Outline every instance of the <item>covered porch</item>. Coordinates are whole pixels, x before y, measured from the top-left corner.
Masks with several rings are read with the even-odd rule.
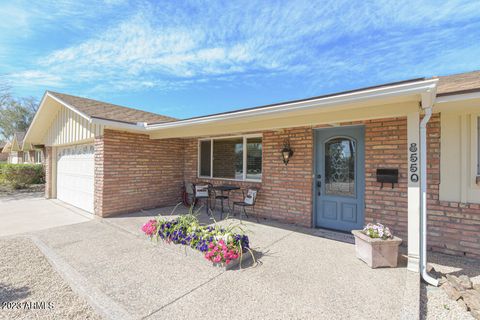
[[[426,137],[425,130],[421,141],[422,116],[424,120],[423,129],[431,116],[435,93],[436,80],[418,80],[293,102],[238,111],[162,124],[150,124],[145,128],[151,139],[165,141],[182,138],[184,145],[184,182],[236,185],[245,190],[251,187],[260,189],[256,211],[258,217],[291,223],[302,227],[334,229],[348,233],[352,230],[362,228],[367,222],[380,222],[387,225],[404,240],[404,244],[408,249],[408,269],[418,273],[421,244],[421,210],[426,203],[426,198],[421,202],[421,183],[427,184],[426,165],[421,163],[421,145],[426,150]],[[378,169],[392,169],[398,173],[398,178],[392,186],[383,184],[377,180]],[[261,144],[261,172],[249,169],[253,143]],[[345,162],[346,176],[336,181],[331,178],[332,166],[341,161]],[[287,143],[293,153],[287,164],[282,157],[282,150]],[[349,144],[350,151],[342,150],[336,157],[329,154],[327,148],[342,148]],[[226,163],[233,164],[229,170],[221,166]],[[220,151],[231,146],[231,154]],[[434,115],[432,123],[438,122]]]

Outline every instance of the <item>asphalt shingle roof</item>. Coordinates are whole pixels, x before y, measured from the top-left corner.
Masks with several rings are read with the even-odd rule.
[[[27,132],[15,132],[15,136],[18,144],[21,146],[25,137],[26,133]]]
[[[130,123],[145,122],[150,124],[176,121],[177,119],[170,117],[140,110],[108,103],[86,98],[56,92],[47,91],[52,95],[90,117]],[[467,92],[480,91],[480,71],[473,71],[471,72],[444,76],[432,77],[439,79],[437,90],[438,96]],[[283,104],[297,101],[288,101],[275,104],[231,111],[219,114],[225,114],[245,110],[254,109]],[[298,101],[306,101],[312,99],[330,96],[334,96],[340,94],[368,89],[368,87],[356,90],[336,93],[324,96],[310,98]],[[418,81],[423,79],[411,79],[403,82]],[[384,84],[376,87],[381,87],[391,85],[396,83]],[[19,142],[24,139],[18,137]],[[201,116],[190,119],[206,117]]]
[[[476,91],[480,91],[480,71],[472,71],[472,72],[457,74],[446,76],[441,76],[437,77],[439,81],[437,88],[437,95],[446,95],[456,93]]]
[[[52,95],[81,112],[91,117],[116,121],[132,123],[143,122],[149,123],[156,122],[167,122],[174,121],[177,119],[166,116],[131,108],[112,104],[91,99],[55,92],[47,91]]]

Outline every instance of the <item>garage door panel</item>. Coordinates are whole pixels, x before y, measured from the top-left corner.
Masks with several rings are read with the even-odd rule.
[[[93,214],[94,208],[94,150],[93,145],[78,145],[70,147],[59,148],[57,154],[57,198],[65,202],[89,212]]]

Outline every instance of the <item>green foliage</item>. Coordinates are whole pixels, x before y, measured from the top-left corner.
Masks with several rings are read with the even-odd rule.
[[[0,164],[0,182],[7,184],[16,189],[24,188],[32,184],[38,184],[45,183],[45,174],[43,166],[39,164]]]
[[[1,87],[0,83],[0,135],[3,135],[7,139],[12,137],[15,132],[20,131],[27,131],[28,128],[35,114],[38,107],[37,101],[33,98],[13,98],[7,87]]]

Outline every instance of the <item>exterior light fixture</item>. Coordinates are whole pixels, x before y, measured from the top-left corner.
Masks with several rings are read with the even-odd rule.
[[[283,148],[281,151],[282,156],[284,164],[287,165],[294,153],[291,147],[290,146],[290,142],[287,138],[286,140],[285,138]]]

